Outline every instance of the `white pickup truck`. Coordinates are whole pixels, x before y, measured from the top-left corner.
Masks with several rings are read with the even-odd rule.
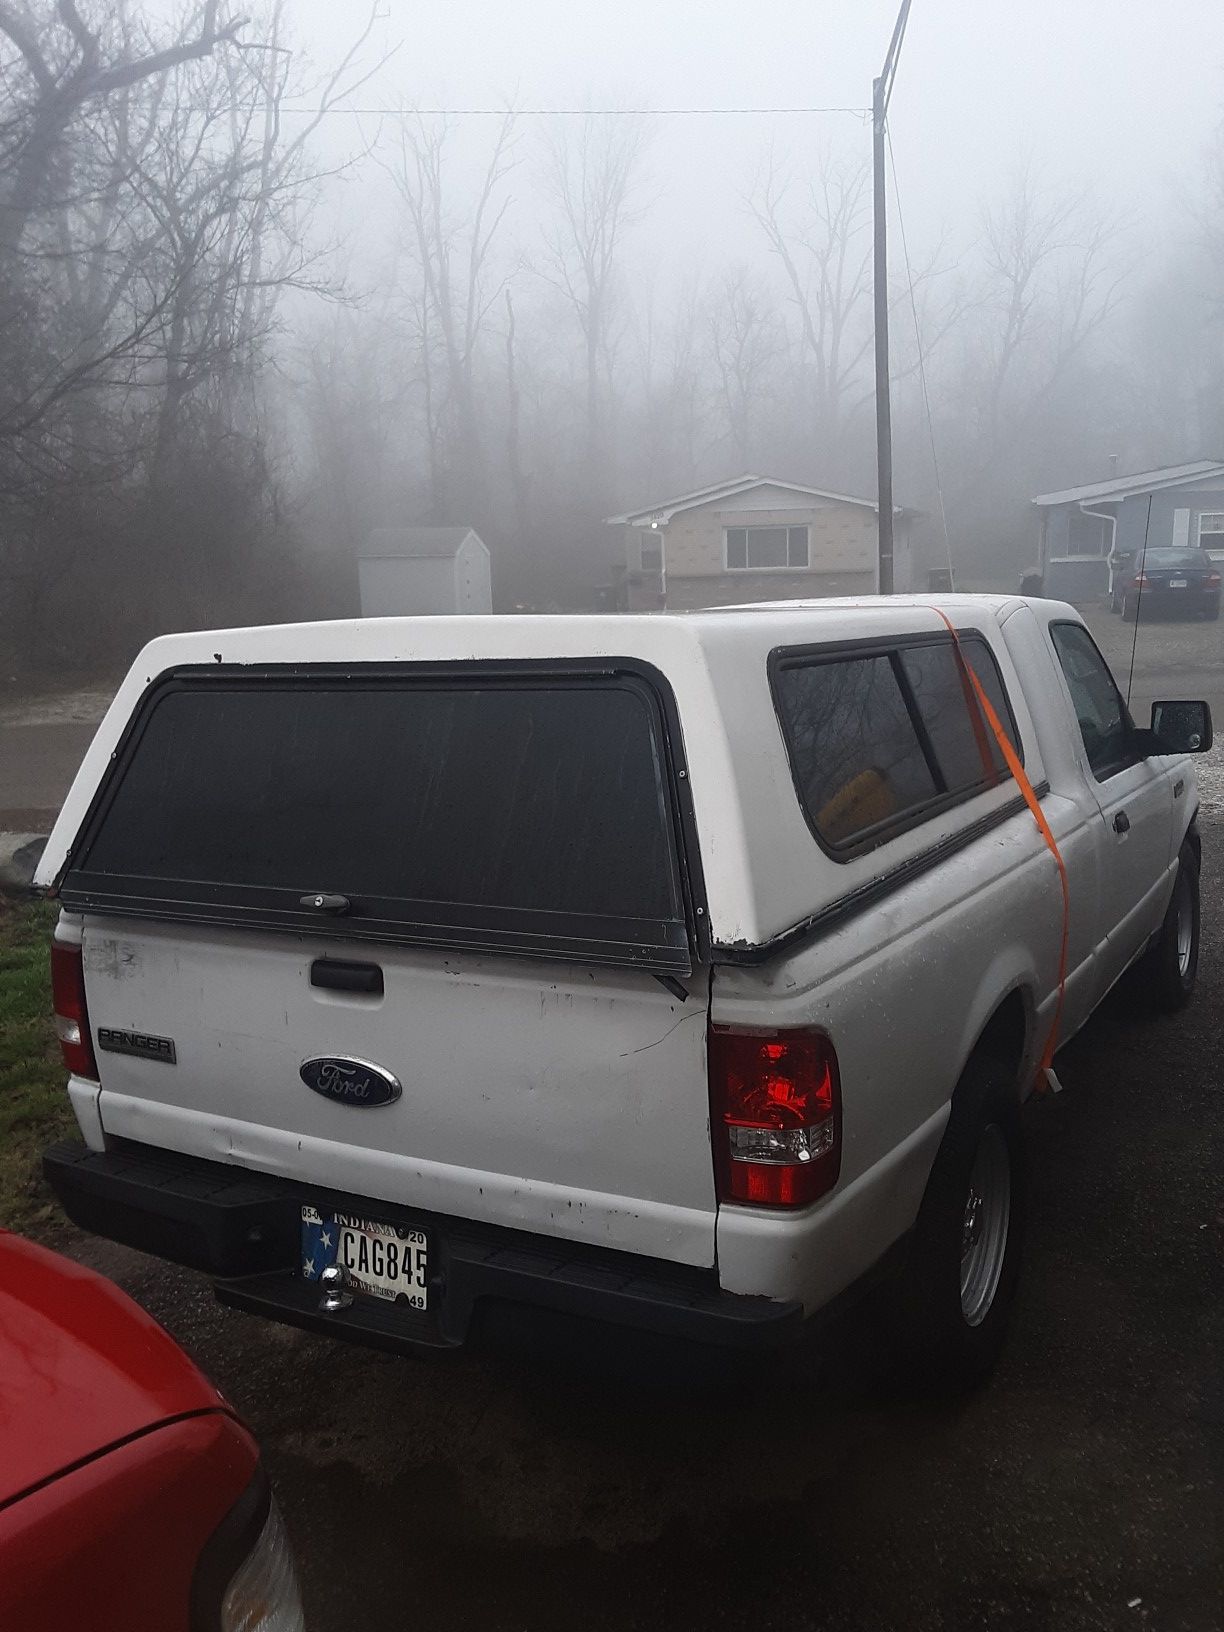
[[[1186,755],[1211,746],[1206,704],[1157,703],[1150,729],[1137,729],[1083,622],[1069,606],[1009,596],[788,603],[678,615],[384,619],[174,635],[144,650],[99,729],[48,844],[37,881],[63,906],[53,950],[55,1006],[82,1141],[50,1149],[45,1170],[66,1211],[81,1226],[210,1273],[225,1304],[389,1348],[461,1344],[486,1300],[506,1300],[729,1345],[772,1345],[887,1270],[898,1271],[897,1330],[912,1366],[946,1384],[980,1378],[997,1355],[1018,1271],[1023,1199],[1018,1107],[1037,1079],[1054,1024],[1065,1042],[1132,964],[1156,1006],[1177,1007],[1191,994],[1198,949],[1197,789]]]

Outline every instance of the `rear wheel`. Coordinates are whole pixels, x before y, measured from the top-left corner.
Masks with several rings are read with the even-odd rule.
[[[1199,869],[1192,847],[1188,844],[1182,847],[1172,896],[1156,940],[1136,966],[1137,976],[1149,1000],[1162,1012],[1175,1012],[1189,1001],[1195,986],[1199,956],[1200,917]]]
[[[1220,604],[1217,599],[1207,610],[1205,616],[1208,621],[1218,621],[1220,616]]]
[[[1122,614],[1124,622],[1134,622],[1137,616],[1138,606],[1137,600],[1132,597],[1128,596],[1123,600],[1122,610]]]
[[[1019,1274],[1024,1217],[1024,1161],[1015,1083],[1005,1066],[987,1056],[971,1059],[953,1096],[952,1110],[915,1226],[899,1298],[898,1356],[907,1376],[938,1392],[963,1391],[985,1380],[1000,1355]]]

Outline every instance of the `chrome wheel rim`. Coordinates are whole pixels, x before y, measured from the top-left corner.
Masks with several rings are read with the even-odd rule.
[[[983,1132],[971,1172],[962,1228],[960,1277],[961,1309],[968,1326],[975,1327],[982,1323],[994,1302],[1005,1258],[1010,1220],[1011,1176],[1008,1148],[1000,1128],[992,1122]]]
[[[1180,976],[1184,980],[1188,978],[1190,970],[1193,944],[1193,914],[1190,890],[1183,876],[1179,874],[1177,887],[1176,932],[1177,957]]]

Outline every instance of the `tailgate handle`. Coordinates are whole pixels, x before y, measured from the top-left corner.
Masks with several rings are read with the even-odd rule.
[[[377,964],[327,959],[317,959],[311,964],[310,979],[312,986],[333,990],[379,995],[383,995],[384,988],[383,970]]]
[[[301,896],[299,904],[303,907],[339,916],[349,913],[351,903],[347,897],[339,894],[317,893]]]

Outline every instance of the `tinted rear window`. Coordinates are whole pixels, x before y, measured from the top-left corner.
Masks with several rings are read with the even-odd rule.
[[[287,683],[201,679],[173,683],[154,700],[62,892],[130,898],[222,915],[233,907],[298,918],[303,894],[318,892],[349,897],[342,933],[395,929],[403,937],[536,950],[583,951],[640,959],[688,948],[667,784],[661,712],[649,686],[632,676],[475,681],[315,679]]]
[[[1214,571],[1213,562],[1200,550],[1176,549],[1165,549],[1157,548],[1144,551],[1138,563],[1139,570],[1146,568],[1157,570],[1179,570]]]
[[[783,654],[774,671],[775,694],[798,793],[811,827],[831,851],[852,853],[1005,778],[1009,774],[995,738],[958,663],[951,639],[919,642],[891,650],[824,657],[819,654]],[[1013,746],[1018,746],[1014,723],[999,670],[985,640],[968,634],[960,639],[964,656],[980,682]]]

